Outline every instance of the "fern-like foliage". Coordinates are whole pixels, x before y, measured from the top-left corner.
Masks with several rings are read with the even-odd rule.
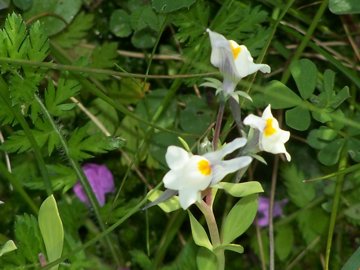
[[[37,61],[42,61],[48,56],[49,50],[49,41],[42,25],[38,22],[33,23],[28,29],[20,15],[13,13],[7,17],[4,28],[0,32],[0,43],[2,44],[0,50],[0,57],[5,57],[13,59]],[[5,64],[1,64],[2,72],[5,79],[10,82],[10,95],[13,105],[31,106],[34,96],[43,77],[43,71],[37,68],[31,67],[16,67]]]
[[[69,79],[64,79],[63,77],[59,79],[56,91],[54,85],[51,80],[49,82],[47,90],[45,93],[45,103],[46,107],[50,114],[54,116],[60,116],[67,112],[75,107],[75,103],[66,103],[70,97],[77,95],[80,90],[80,85],[77,81]]]
[[[86,36],[88,31],[92,28],[94,19],[94,15],[92,14],[85,14],[84,12],[80,12],[72,22],[64,31],[52,38],[52,40],[56,42],[57,44],[66,49],[67,49],[71,48],[80,43],[82,39]]]
[[[59,144],[59,138],[56,132],[52,129],[51,125],[40,120],[36,122],[36,127],[31,130],[39,146],[42,147],[47,146],[47,151],[50,156],[53,151]],[[31,149],[31,145],[28,138],[23,130],[20,130],[15,132],[10,136],[7,139],[0,147],[1,150],[4,150],[10,153],[22,153],[27,151]]]
[[[104,153],[108,151],[120,147],[119,142],[121,145],[121,140],[113,140],[112,138],[108,138],[101,134],[100,133],[92,135],[88,134],[88,130],[89,126],[87,125],[82,127],[75,130],[72,134],[68,142],[68,146],[70,153],[69,153],[71,157],[77,160],[82,160],[87,159],[93,157],[95,153]]]

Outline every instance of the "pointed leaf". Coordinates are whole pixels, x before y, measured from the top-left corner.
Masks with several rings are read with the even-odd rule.
[[[211,243],[210,242],[207,234],[204,228],[203,227],[195,218],[191,213],[189,210],[188,212],[190,220],[192,235],[195,243],[199,246],[205,247],[206,248],[211,251],[212,251],[213,248]]]
[[[148,196],[148,200],[152,202],[143,208],[143,210],[145,210],[150,207],[157,205],[165,212],[169,213],[170,212],[177,210],[181,208],[178,197],[176,196],[177,192],[172,190],[167,190],[164,192],[157,190],[153,190],[149,192]]]
[[[215,248],[215,252],[218,249],[222,249],[231,251],[236,252],[241,254],[245,251],[244,250],[243,246],[242,246],[238,244],[223,244],[225,245],[221,245]]]
[[[225,219],[224,224],[222,228],[222,238],[224,244],[230,244],[234,240],[245,232],[253,222],[257,212],[258,204],[258,196],[254,194],[243,198],[233,207]]]
[[[62,251],[63,250],[64,232],[62,222],[60,217],[55,199],[53,195],[51,195],[43,202],[40,208],[39,213],[38,220],[39,226],[44,242],[47,254],[48,262],[51,262],[61,257]],[[58,265],[50,268],[54,270],[58,269]]]
[[[220,182],[214,186],[213,187],[221,189],[224,189],[226,192],[235,197],[244,197],[253,194],[257,193],[264,192],[264,191],[260,183],[256,181],[250,181],[248,182],[240,183],[236,183]]]
[[[200,248],[196,258],[197,269],[216,270],[218,269],[217,264],[217,259],[214,253],[204,248]]]
[[[17,248],[15,244],[12,240],[8,240],[0,249],[0,257],[7,253],[8,253],[17,249]]]
[[[342,266],[341,270],[350,270],[359,269],[360,265],[360,247],[357,248],[357,249],[347,261],[343,267]]]

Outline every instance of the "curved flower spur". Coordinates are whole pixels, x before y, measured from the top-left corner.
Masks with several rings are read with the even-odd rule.
[[[167,150],[165,158],[170,170],[170,171],[166,173],[163,179],[164,185],[168,190],[164,192],[164,196],[159,198],[145,207],[145,209],[157,204],[169,198],[178,193],[180,205],[184,210],[201,199],[201,191],[218,183],[227,175],[248,166],[253,159],[249,156],[244,156],[238,157],[228,160],[223,160],[225,156],[244,146],[247,141],[243,138],[238,138],[225,145],[219,150],[207,153],[203,155],[194,155],[177,146],[169,146]]]

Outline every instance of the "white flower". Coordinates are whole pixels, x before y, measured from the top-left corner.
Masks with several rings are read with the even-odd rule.
[[[264,111],[262,117],[259,117],[252,114],[248,115],[244,120],[244,124],[257,129],[260,131],[260,137],[259,146],[261,150],[275,154],[284,153],[288,161],[290,161],[292,156],[287,152],[284,144],[288,141],[290,136],[290,132],[280,129],[278,122],[273,116],[271,112],[271,107],[269,104]]]
[[[242,138],[238,138],[227,144],[219,150],[214,152],[210,152],[203,155],[194,155],[177,146],[169,146],[167,150],[165,158],[170,170],[164,177],[163,181],[166,188],[178,191],[180,204],[183,209],[186,209],[201,198],[200,192],[213,185],[219,182],[227,175],[247,166],[251,163],[252,158],[248,156],[243,156],[228,160],[222,160],[225,156],[240,148],[246,144],[246,139]]]
[[[211,63],[220,70],[224,77],[223,87],[225,92],[229,93],[233,92],[235,88],[237,83],[243,78],[259,70],[264,73],[269,73],[271,70],[270,66],[263,64],[255,64],[251,55],[246,46],[237,44],[234,40],[228,40],[222,35],[207,29],[207,31],[209,34],[212,48],[211,57]]]

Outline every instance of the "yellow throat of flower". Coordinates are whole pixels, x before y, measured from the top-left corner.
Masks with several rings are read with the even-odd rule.
[[[200,160],[198,163],[198,169],[200,172],[202,174],[207,176],[211,174],[211,166],[209,162],[210,161],[204,160]]]
[[[276,130],[273,126],[273,120],[272,118],[268,118],[267,120],[266,118],[266,125],[264,129],[264,132],[265,136],[269,136],[273,135],[276,131]]]
[[[234,59],[237,59],[238,56],[241,51],[241,49],[239,45],[234,41],[231,40],[230,43],[231,50],[233,55]]]

